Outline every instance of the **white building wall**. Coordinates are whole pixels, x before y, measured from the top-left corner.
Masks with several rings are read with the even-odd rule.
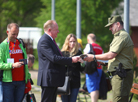
[[[20,27],[19,29],[19,33],[18,38],[27,39],[33,39],[33,49],[36,49],[37,48],[37,44],[40,38],[42,33],[42,29],[37,27]]]

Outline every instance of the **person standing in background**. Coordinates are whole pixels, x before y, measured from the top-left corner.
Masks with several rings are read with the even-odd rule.
[[[99,97],[99,90],[100,82],[102,74],[102,67],[99,62],[97,62],[98,68],[97,66],[97,71],[96,71],[92,74],[87,74],[86,72],[86,83],[87,89],[90,94],[91,98],[91,102],[97,102]],[[95,34],[91,34],[93,33],[89,34],[88,33],[87,40],[88,44],[87,44],[84,50],[84,54],[86,54],[90,52],[90,46],[89,44],[91,44],[94,52],[96,54],[94,55],[102,54],[103,52],[103,50],[100,45],[96,44],[95,41],[96,43],[96,38]]]
[[[61,95],[62,102],[76,102],[77,96],[79,91],[80,85],[80,72],[84,71],[83,70],[83,69],[80,64],[80,62],[76,62],[78,63],[75,63],[71,65],[67,65],[67,70],[71,79],[70,80],[70,88],[71,92],[70,95]],[[66,57],[71,57],[81,55],[82,53],[79,49],[79,48],[76,36],[73,34],[69,34],[66,38],[62,48],[61,51],[62,51],[62,55]]]
[[[44,24],[44,33],[41,38],[40,38],[37,46],[38,54],[39,68],[38,72],[38,76],[37,85],[41,86],[42,90],[41,97],[41,102],[56,102],[57,91],[57,87],[60,87],[64,85],[65,77],[65,65],[72,65],[72,63],[74,63],[78,62],[79,58],[80,57],[63,57],[55,41],[55,37],[56,39],[58,32],[59,34],[58,25],[55,20],[49,20],[45,23]]]
[[[25,87],[25,83],[29,82],[30,76],[28,69],[28,65],[22,62],[19,62],[20,59],[26,59],[27,61],[27,56],[26,51],[22,44],[20,44],[19,40],[17,38],[19,32],[19,28],[18,24],[14,23],[11,23],[7,25],[7,33],[8,37],[0,44],[0,68],[3,72],[2,84],[3,88],[3,102],[21,102],[23,98],[24,94]]]
[[[131,39],[130,35],[125,31],[123,27],[123,23],[122,19],[120,15],[116,15],[108,18],[108,24],[104,27],[109,27],[109,31],[110,29],[114,37],[110,45],[110,47],[109,52],[102,54],[93,56],[95,55],[91,54],[87,54],[87,58],[84,59],[84,60],[89,62],[94,60],[92,59],[103,60],[109,60],[108,63],[108,70],[110,74],[111,76],[112,74],[111,82],[113,94],[113,102],[128,102],[129,98],[130,89],[131,89],[133,81],[133,69],[132,71],[133,65],[133,59],[134,55],[133,48],[134,45],[132,40]],[[123,70],[123,74],[121,71],[121,77],[118,73],[115,68],[120,68],[120,70]],[[122,64],[121,66],[119,65]]]
[[[30,54],[27,54],[28,66],[28,68],[32,68],[34,63],[35,58],[34,55]]]
[[[34,55],[30,54],[27,54],[28,66],[28,68],[32,68],[34,63],[35,59]],[[32,86],[34,84],[32,79],[30,77],[30,82]]]

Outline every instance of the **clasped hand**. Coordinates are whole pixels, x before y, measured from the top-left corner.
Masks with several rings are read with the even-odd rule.
[[[83,63],[83,61],[85,61],[89,62],[93,61],[93,59],[94,55],[92,54],[84,54],[82,57],[80,56],[79,62]]]
[[[83,59],[83,60],[89,62],[93,61],[94,55],[92,54],[85,54],[88,56]]]
[[[94,55],[92,54],[85,54],[85,57],[80,56],[76,56],[72,57],[72,62],[75,63],[79,62],[83,63],[85,61],[89,62],[93,61],[93,59]],[[84,55],[83,54],[83,56],[84,56]]]

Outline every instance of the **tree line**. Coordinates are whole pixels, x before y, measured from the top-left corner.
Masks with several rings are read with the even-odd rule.
[[[52,0],[0,0],[0,37],[0,42],[7,36],[6,32],[6,28],[8,23],[14,22],[18,23],[20,27],[38,27],[43,28],[43,25],[46,21],[51,19],[51,4]],[[112,14],[112,13],[122,0],[81,0],[81,33],[82,39],[84,46],[87,42],[87,34],[92,33],[94,33],[97,37],[97,43],[99,43],[105,51],[108,51],[109,45],[110,44],[113,37],[113,36],[109,30],[109,29],[104,27],[108,22],[107,18],[108,19]],[[76,34],[76,8],[77,0],[55,0],[55,19],[58,24],[59,28],[59,32],[58,36],[56,40],[59,44],[60,48],[61,48],[67,35],[71,33]]]

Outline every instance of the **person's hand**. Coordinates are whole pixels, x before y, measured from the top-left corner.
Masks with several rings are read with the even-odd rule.
[[[25,63],[21,62],[15,62],[17,63],[13,63],[12,66],[14,68],[19,68],[20,67]]]
[[[81,59],[80,57],[78,61],[82,63],[84,62],[82,58]]]
[[[79,61],[80,57],[79,56],[75,56],[73,57],[72,58],[72,63],[77,63]]]
[[[86,56],[83,60],[89,62],[93,61],[93,59],[94,55],[92,54],[87,54],[87,58]]]

